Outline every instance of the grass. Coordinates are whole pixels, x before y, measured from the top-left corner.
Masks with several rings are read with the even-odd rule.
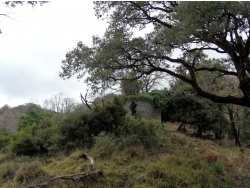
[[[216,162],[211,164],[212,167],[215,171],[216,172],[221,175],[225,174],[224,173],[224,169],[223,165],[219,164],[221,163]]]
[[[161,149],[149,150],[140,146],[132,147],[134,146],[127,147],[122,150],[114,149],[111,141],[107,140],[112,144],[104,147],[99,146],[90,150],[77,150],[67,156],[63,154],[55,157],[46,158],[42,157],[33,158],[27,157],[18,157],[5,154],[0,154],[0,183],[2,188],[17,187],[21,188],[29,185],[33,185],[44,181],[53,176],[83,172],[88,170],[89,161],[80,157],[84,152],[88,153],[95,161],[95,166],[103,171],[103,175],[89,177],[81,181],[75,182],[64,180],[58,180],[47,186],[50,188],[63,187],[61,188],[80,187],[96,187],[100,188],[109,187],[157,188],[166,187],[190,187],[194,188],[211,187],[244,187],[242,179],[248,177],[250,165],[250,151],[245,149],[244,153],[237,148],[231,148],[223,147],[216,142],[188,137],[182,134],[172,133],[164,138]],[[210,163],[203,159],[204,155],[213,152],[218,156],[218,161],[214,163]]]

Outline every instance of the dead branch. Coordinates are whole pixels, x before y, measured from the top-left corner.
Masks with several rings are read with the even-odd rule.
[[[84,172],[75,174],[71,174],[67,175],[56,176],[40,184],[35,185],[26,187],[27,188],[40,188],[45,187],[52,182],[58,179],[63,179],[67,180],[76,181],[81,179],[87,177],[97,174],[101,175],[102,173],[102,172],[99,168],[98,170],[91,172],[88,173]]]
[[[26,187],[27,188],[42,188],[46,186],[52,182],[59,179],[63,179],[73,181],[77,181],[82,179],[96,174],[100,175],[102,174],[102,170],[100,169],[96,169],[98,170],[94,171],[95,165],[94,167],[94,162],[93,158],[92,158],[86,153],[85,153],[79,157],[87,159],[90,161],[91,172],[83,172],[74,174],[62,175],[53,177],[46,181],[40,184],[35,185]]]
[[[2,180],[1,183],[3,183],[10,179],[11,179],[15,176],[13,175],[11,176],[9,176]]]
[[[83,96],[80,92],[80,95],[82,103],[86,105],[90,110],[92,109],[90,105],[89,104],[88,99],[87,101],[87,96],[88,90],[83,98]]]
[[[90,102],[90,100],[89,102],[87,98],[88,92],[88,90],[83,98],[83,96],[80,92],[80,95],[82,103],[86,105],[90,110],[92,109],[90,105],[90,104],[94,104],[95,107],[99,107],[98,106],[95,102],[95,101]]]

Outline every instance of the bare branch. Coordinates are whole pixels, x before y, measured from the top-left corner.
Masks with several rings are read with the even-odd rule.
[[[91,110],[92,109],[90,105],[89,104],[88,99],[87,101],[87,96],[88,90],[83,98],[83,96],[80,92],[80,96],[81,100],[83,103],[84,104]]]

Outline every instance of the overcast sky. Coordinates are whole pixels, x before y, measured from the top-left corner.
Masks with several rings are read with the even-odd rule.
[[[86,87],[81,80],[79,83],[75,77],[68,80],[64,80],[59,77],[59,72],[61,68],[61,60],[64,59],[66,52],[75,47],[78,41],[83,41],[84,44],[91,45],[93,35],[97,35],[102,36],[107,25],[104,21],[98,19],[94,16],[93,1],[73,0],[75,1],[60,0],[62,1],[53,1],[40,7],[41,6],[32,7],[28,5],[18,6],[14,9],[10,9],[1,4],[0,7],[0,13],[9,13],[10,18],[0,16],[0,28],[3,32],[0,35],[0,107],[7,104],[12,107],[31,102],[42,104],[43,101],[58,93],[62,92],[64,97],[74,98],[76,101],[80,102],[79,96],[80,92],[85,93]]]

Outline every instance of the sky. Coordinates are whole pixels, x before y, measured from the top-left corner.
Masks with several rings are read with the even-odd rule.
[[[103,36],[107,25],[105,21],[97,19],[94,14],[93,5],[92,1],[75,0],[71,1],[63,0],[51,2],[42,6],[37,5],[33,8],[29,5],[18,6],[12,9],[8,8],[0,2],[0,13],[8,14],[9,18],[4,16],[0,16],[0,28],[2,32],[0,35],[0,107],[6,104],[12,107],[31,102],[42,105],[45,100],[59,93],[63,93],[63,97],[73,98],[76,102],[80,102],[80,93],[85,93],[87,88],[83,81],[79,81],[75,78],[64,80],[58,76],[61,69],[61,62],[64,58],[67,52],[76,46],[77,42],[81,41],[87,45],[91,45],[93,35]]]

